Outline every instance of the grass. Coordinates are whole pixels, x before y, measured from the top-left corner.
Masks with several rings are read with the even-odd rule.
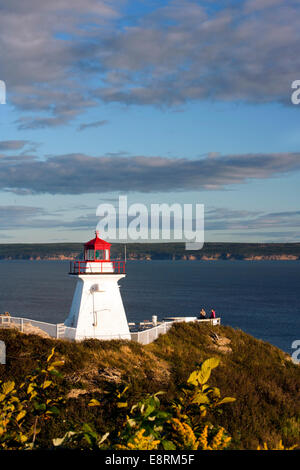
[[[213,355],[221,357],[221,365],[213,372],[210,382],[221,389],[223,395],[235,396],[237,401],[224,409],[222,415],[217,418],[219,424],[225,427],[233,437],[233,447],[237,449],[256,449],[258,444],[265,442],[274,446],[281,438],[286,445],[300,444],[300,367],[292,363],[284,352],[266,342],[260,341],[241,331],[222,326],[214,327],[189,323],[174,324],[168,334],[160,336],[155,342],[145,346],[131,341],[108,341],[88,340],[78,343],[41,338],[34,335],[25,335],[13,330],[0,330],[0,339],[5,341],[7,349],[7,365],[0,365],[0,380],[14,379],[18,383],[33,370],[39,360],[48,356],[51,347],[55,346],[58,353],[66,359],[63,371],[65,377],[61,386],[71,397],[59,418],[54,420],[42,430],[41,437],[46,447],[52,438],[62,434],[78,423],[88,422],[95,425],[99,429],[108,429],[117,424],[118,416],[112,416],[110,405],[115,389],[129,383],[129,398],[133,403],[147,392],[151,393],[161,390],[166,391],[161,400],[168,401],[173,399],[180,385],[185,382],[189,374],[205,359]],[[93,410],[86,405],[92,395],[99,395],[104,406]],[[215,337],[215,332],[221,340],[225,337],[230,340],[224,351]]]

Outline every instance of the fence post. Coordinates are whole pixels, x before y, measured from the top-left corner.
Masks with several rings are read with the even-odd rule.
[[[23,318],[21,318],[20,331],[23,332],[24,331]]]

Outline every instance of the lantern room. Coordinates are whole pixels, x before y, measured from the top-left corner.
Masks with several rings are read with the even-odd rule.
[[[96,237],[88,242],[84,244],[84,260],[92,262],[97,261],[110,261],[110,254],[111,244],[102,239],[99,238],[99,234],[100,233],[96,232]]]
[[[84,244],[84,260],[70,261],[70,274],[74,275],[89,274],[125,274],[125,261],[115,260],[111,260],[110,255],[111,244],[100,238],[98,232],[96,232],[96,237],[88,242]]]

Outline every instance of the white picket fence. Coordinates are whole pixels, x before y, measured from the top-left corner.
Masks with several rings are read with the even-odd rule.
[[[158,325],[151,328],[145,329],[144,331],[132,332],[131,335],[131,340],[136,341],[140,343],[145,345],[150,343],[154,341],[162,334],[166,334],[174,323],[182,322],[184,317],[178,317],[178,319],[170,321],[163,322]],[[212,325],[220,325],[222,319],[218,318],[213,319],[199,319],[192,320],[198,323],[208,323]]]
[[[131,335],[131,340],[136,341],[140,343],[145,345],[150,343],[157,339],[161,334],[166,334],[168,330],[172,327],[173,323],[174,322],[163,322],[161,324],[151,328],[145,329],[144,331],[132,332]]]
[[[51,337],[54,338],[65,338],[65,330],[67,329],[63,323],[53,324],[26,318],[8,316],[0,315],[0,328],[15,328],[22,332],[34,333],[34,328],[41,330]],[[75,328],[72,329],[75,330]]]
[[[0,328],[15,328],[22,332],[36,334],[37,332],[33,328],[37,328],[53,338],[75,340],[76,328],[67,327],[62,323],[54,324],[18,317],[0,315]],[[161,322],[160,324],[151,328],[145,328],[144,330],[130,333],[131,340],[145,345],[154,341],[162,334],[166,334],[172,326],[172,325],[180,320]],[[220,318],[213,319],[195,320],[196,322],[203,323],[208,323],[212,325],[218,325],[222,322]],[[94,339],[102,340],[123,339],[115,335],[108,335],[104,336],[98,336]]]

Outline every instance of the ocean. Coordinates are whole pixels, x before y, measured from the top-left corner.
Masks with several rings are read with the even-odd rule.
[[[221,318],[222,324],[241,329],[259,339],[267,341],[291,354],[292,341],[300,340],[300,263],[295,261],[133,261],[128,261],[126,265],[127,277],[120,281],[122,296],[129,323],[151,319],[152,315],[157,315],[159,320],[169,316],[183,315],[196,316],[203,307],[208,313],[212,307]],[[11,315],[55,323],[63,322],[67,316],[71,303],[76,281],[73,277],[68,276],[69,263],[65,261],[17,261],[0,261],[0,312],[9,311]]]

